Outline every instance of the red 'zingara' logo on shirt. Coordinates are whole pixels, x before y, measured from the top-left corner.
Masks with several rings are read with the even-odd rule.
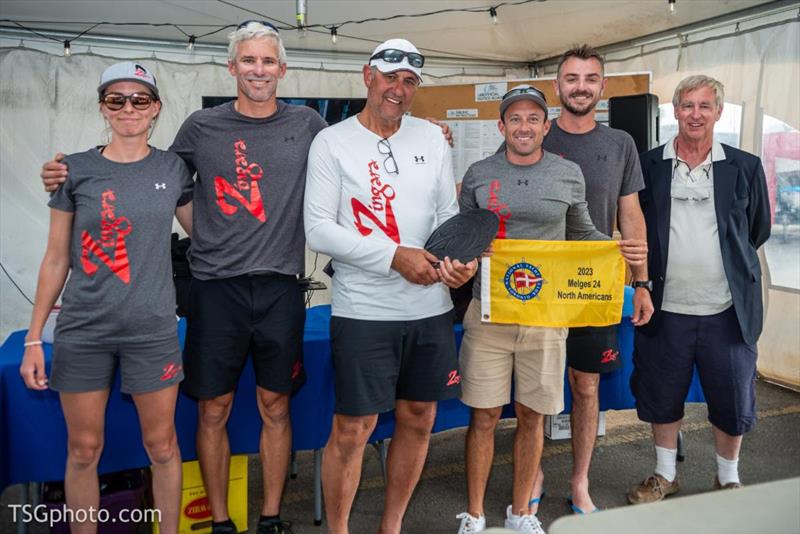
[[[81,245],[82,249],[81,264],[84,271],[87,275],[92,276],[97,272],[99,266],[91,261],[90,253],[104,264],[122,281],[126,284],[130,284],[130,267],[128,253],[124,238],[132,231],[132,225],[126,217],[116,217],[114,204],[116,196],[113,190],[106,190],[101,195],[101,233],[99,243],[85,230],[81,233]]]
[[[495,179],[490,182],[489,189],[489,195],[487,208],[492,211],[498,216],[500,220],[497,233],[495,238],[502,239],[506,238],[506,221],[511,217],[511,213],[507,204],[500,201],[497,194],[501,188],[500,180]]]
[[[236,169],[236,181],[233,185],[223,177],[219,176],[215,177],[214,181],[217,204],[225,215],[232,215],[237,212],[239,207],[228,202],[226,195],[236,201],[262,223],[266,221],[266,215],[260,190],[257,183],[263,176],[263,168],[257,163],[248,163],[246,155],[246,143],[241,139],[234,142],[234,150]],[[244,196],[249,195],[249,200]]]
[[[362,202],[355,198],[351,198],[351,204],[355,220],[355,226],[363,236],[371,235],[373,229],[363,224],[361,219],[362,215],[368,219],[391,239],[398,244],[400,243],[399,231],[392,206],[392,200],[396,197],[396,192],[390,184],[383,184],[380,175],[376,172],[379,168],[377,162],[373,160],[368,163],[368,170],[370,178],[370,187],[371,201],[369,207],[365,206]],[[385,213],[385,221],[381,221],[378,215],[381,211]]]

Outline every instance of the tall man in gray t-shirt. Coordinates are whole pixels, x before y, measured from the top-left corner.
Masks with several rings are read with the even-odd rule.
[[[603,61],[600,55],[587,44],[566,51],[560,61],[554,88],[561,102],[561,114],[553,123],[543,145],[545,149],[580,165],[586,184],[586,199],[592,221],[599,231],[611,237],[616,223],[624,239],[646,239],[644,218],[638,200],[638,191],[645,188],[634,141],[626,132],[598,124],[594,118],[594,110],[606,86]],[[621,364],[616,346],[616,327],[570,329],[567,345],[568,377],[573,399],[571,419],[573,458],[573,472],[571,480],[571,506],[575,513],[594,511],[595,506],[589,494],[588,474],[597,431],[599,411],[599,374],[612,371]],[[646,263],[631,266],[635,289],[632,323],[636,326],[647,324],[653,312]],[[541,494],[543,476],[540,471],[533,495],[534,499]]]
[[[308,150],[315,135],[327,125],[311,108],[285,105],[276,99],[277,84],[286,72],[286,53],[277,30],[267,23],[247,21],[230,34],[228,71],[237,81],[237,100],[216,107],[195,112],[184,122],[171,147],[196,174],[192,242],[190,261],[193,276],[186,342],[184,391],[199,399],[197,450],[204,482],[212,512],[212,534],[234,534],[241,529],[228,517],[227,496],[230,453],[226,424],[231,411],[235,388],[248,356],[252,355],[257,385],[257,401],[263,424],[260,442],[264,497],[257,529],[258,534],[284,534],[289,527],[278,515],[291,449],[289,394],[303,382],[302,349],[305,308],[296,275],[302,270],[305,245],[302,222],[302,206]],[[42,175],[46,185],[66,175],[66,166],[51,161],[45,165]]]

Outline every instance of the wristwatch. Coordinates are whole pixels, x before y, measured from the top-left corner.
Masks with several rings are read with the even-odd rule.
[[[651,294],[653,290],[653,281],[651,280],[645,280],[643,281],[635,281],[632,283],[632,287],[635,288],[643,288],[647,289]]]

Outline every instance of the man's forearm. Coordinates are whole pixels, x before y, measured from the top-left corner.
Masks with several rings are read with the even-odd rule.
[[[636,239],[647,240],[645,220],[638,201],[638,194],[633,194],[620,198],[619,209],[619,228],[623,239]],[[630,268],[635,281],[649,280],[647,262],[640,265],[632,265]]]

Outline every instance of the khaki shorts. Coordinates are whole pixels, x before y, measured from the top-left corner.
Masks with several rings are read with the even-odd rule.
[[[555,415],[562,411],[564,406],[564,378],[566,359],[565,341],[569,330],[565,328],[536,327],[502,324],[482,323],[480,313],[480,301],[472,299],[463,321],[465,331],[460,353],[460,363],[462,375],[462,402],[474,408],[492,408],[502,406],[510,402],[512,372],[514,377],[515,400],[540,414]]]

